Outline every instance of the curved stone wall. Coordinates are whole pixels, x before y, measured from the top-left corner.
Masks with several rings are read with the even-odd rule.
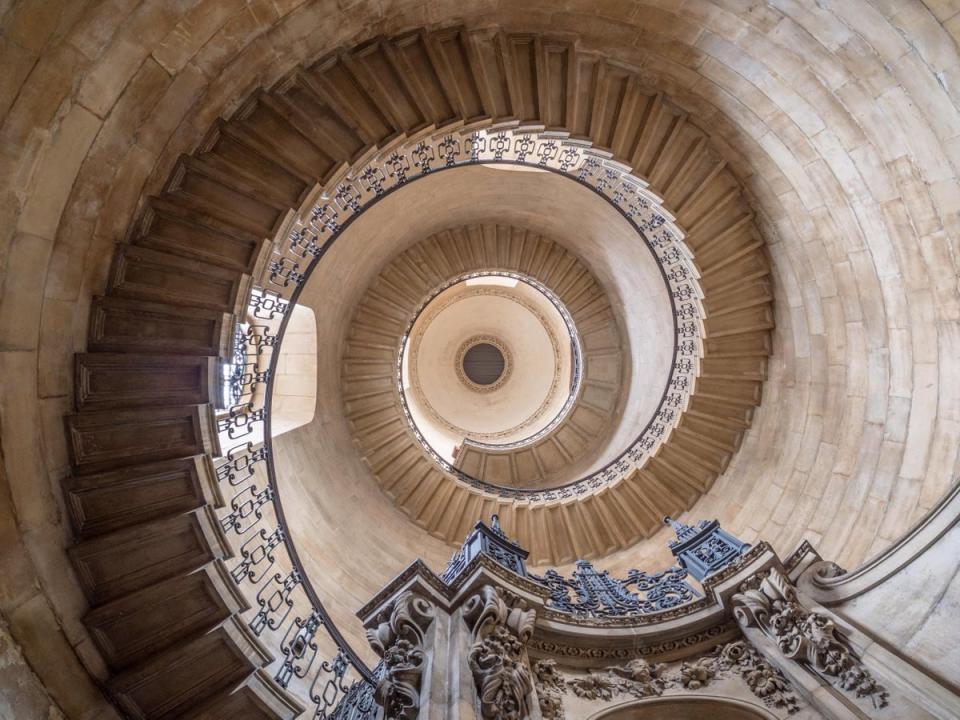
[[[786,553],[804,536],[844,566],[852,567],[896,538],[947,490],[956,469],[960,419],[957,373],[960,346],[958,140],[959,7],[947,1],[736,4],[716,0],[683,4],[672,13],[655,3],[548,2],[505,3],[395,2],[384,17],[379,5],[325,2],[65,3],[25,0],[2,9],[0,108],[2,299],[0,303],[0,361],[5,378],[0,397],[4,465],[0,492],[4,578],[0,609],[31,665],[45,679],[54,699],[70,717],[94,716],[98,695],[80,665],[99,671],[78,618],[85,607],[61,548],[68,542],[56,482],[69,472],[60,419],[71,403],[71,357],[83,347],[90,295],[103,289],[113,243],[122,240],[140,197],[158,190],[179,154],[194,148],[215,118],[229,114],[251,90],[278,78],[299,62],[379,32],[460,19],[583,34],[584,44],[643,67],[645,82],[691,112],[747,188],[763,225],[776,281],[777,332],[763,403],[738,456],[691,515],[716,517],[746,540],[761,536]],[[646,547],[662,547],[659,536],[628,556],[610,558],[610,565],[642,563]]]

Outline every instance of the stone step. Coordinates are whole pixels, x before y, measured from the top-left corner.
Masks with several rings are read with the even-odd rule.
[[[251,285],[250,276],[213,265],[132,245],[118,246],[108,280],[108,292],[114,296],[149,302],[201,308],[239,315],[245,308]]]
[[[188,513],[150,521],[85,540],[70,548],[69,555],[76,569],[81,586],[93,606],[114,600],[158,582],[194,571],[212,561],[230,556],[230,548],[220,529],[219,523],[209,507],[203,507]]]
[[[219,395],[221,382],[217,358],[198,355],[165,355],[118,353],[83,353],[75,356],[75,406],[78,411],[148,406],[203,404],[215,402]]]
[[[220,560],[214,560],[189,573],[176,575],[96,607],[84,616],[84,622],[111,670],[120,671],[180,643],[207,633],[234,615],[248,609],[248,604]],[[170,606],[177,606],[178,612],[171,615]]]
[[[227,621],[201,636],[174,646],[111,678],[108,684],[111,692],[125,712],[130,716],[147,720],[164,720],[181,717],[208,699],[233,690],[263,665],[271,660],[270,655],[241,620],[231,616]]]
[[[279,686],[267,672],[260,669],[246,677],[242,683],[235,687],[229,687],[197,704],[181,716],[182,720],[293,720],[306,711],[300,700]]]
[[[71,463],[78,473],[86,474],[149,462],[188,457],[200,454],[218,456],[220,452],[213,409],[209,404],[186,405],[74,413],[66,416],[66,423]]]
[[[209,456],[200,454],[190,457],[180,458],[88,475],[70,477],[62,481],[68,510],[74,530],[80,538],[88,538],[164,517],[178,515],[198,509],[208,504],[219,507],[224,505]]]

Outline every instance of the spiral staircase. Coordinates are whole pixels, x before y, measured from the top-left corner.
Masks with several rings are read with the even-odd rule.
[[[760,399],[773,323],[770,272],[754,219],[737,180],[711,148],[710,133],[663,94],[648,91],[639,72],[579,48],[575,39],[489,28],[453,27],[410,32],[334,53],[253,94],[228,120],[218,121],[192,155],[181,157],[160,195],[152,197],[116,253],[105,291],[92,302],[87,351],[76,357],[76,409],[65,419],[74,474],[63,486],[79,542],[69,551],[92,609],[84,620],[110,670],[109,692],[125,713],[139,718],[291,718],[311,702],[325,708],[309,690],[275,682],[283,662],[255,630],[258,615],[276,610],[270,592],[262,597],[233,581],[238,564],[252,563],[237,524],[262,510],[264,494],[239,497],[230,474],[243,466],[224,444],[254,421],[243,413],[219,407],[223,379],[219,368],[233,355],[237,321],[250,321],[251,288],[270,278],[297,283],[299,270],[278,263],[273,255],[295,212],[357,163],[418,134],[505,122],[584,140],[647,181],[682,233],[700,276],[705,342],[695,388],[674,430],[642,468],[579,501],[526,504],[443,478],[398,420],[386,354],[377,358],[380,375],[358,371],[352,354],[344,365],[344,398],[362,449],[384,487],[417,523],[453,543],[468,524],[495,509],[522,542],[544,528],[553,539],[556,560],[625,547],[659,529],[662,517],[689,507],[728,465]],[[569,252],[556,248],[552,286],[559,288],[586,335],[609,320],[609,308],[594,303],[591,287]],[[394,283],[398,298],[415,302],[436,278],[474,268],[467,262],[440,268],[438,252],[416,256],[422,278]],[[589,400],[605,383],[588,374],[581,407],[599,417],[611,414],[616,402]],[[373,331],[395,336],[403,313],[386,310]],[[357,401],[376,385],[383,400],[361,414]],[[558,456],[569,459],[558,433],[548,441]],[[350,340],[351,354],[372,351],[356,336]],[[544,447],[535,463],[551,466]],[[612,337],[600,349],[617,353]],[[280,587],[277,604],[290,599]],[[574,413],[568,428],[582,427]],[[532,264],[516,268],[535,274]],[[449,495],[436,495],[443,482]]]
[[[449,280],[484,267],[521,273],[555,289],[557,296],[569,312],[584,346],[583,386],[567,415],[540,438],[516,448],[500,450],[493,446],[463,442],[454,466],[468,475],[490,483],[515,487],[538,487],[559,474],[575,475],[570,466],[583,465],[607,433],[618,408],[625,360],[616,318],[604,293],[587,269],[569,251],[524,229],[490,225],[470,225],[434,235],[399,255],[369,288],[352,322],[341,374],[348,417],[355,428],[358,446],[389,494],[404,496],[416,490],[408,487],[410,476],[436,490],[443,472],[409,432],[396,390],[397,341],[404,335],[409,318],[434,288]],[[425,508],[410,507],[409,516],[422,519]],[[418,495],[426,502],[435,494],[429,490]],[[423,521],[426,527],[436,529],[436,522]]]

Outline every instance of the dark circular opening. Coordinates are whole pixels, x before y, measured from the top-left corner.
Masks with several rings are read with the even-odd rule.
[[[487,343],[480,343],[469,348],[463,356],[463,370],[465,375],[474,383],[478,385],[489,385],[495,383],[501,376],[505,368],[505,360],[501,351],[494,345]]]

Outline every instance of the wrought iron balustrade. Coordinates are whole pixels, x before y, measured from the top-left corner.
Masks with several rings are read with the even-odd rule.
[[[660,199],[646,188],[646,183],[605,153],[563,134],[523,128],[515,125],[481,130],[439,132],[433,136],[404,144],[402,139],[360,167],[339,178],[319,200],[295,219],[277,248],[262,281],[258,311],[263,314],[263,304],[295,303],[304,282],[328,246],[363,212],[388,194],[422,177],[451,168],[487,163],[526,165],[564,175],[600,195],[634,226],[660,267],[673,310],[675,359],[657,412],[640,434],[617,458],[589,476],[555,489],[539,490],[502,487],[479,480],[454,467],[431,448],[407,409],[403,389],[399,387],[404,414],[417,440],[434,462],[460,481],[508,499],[551,501],[589,494],[639,468],[678,423],[694,385],[702,355],[703,313],[698,275],[682,233],[659,207]]]
[[[484,555],[511,572],[539,583],[551,592],[546,606],[560,612],[587,618],[619,618],[663,612],[698,600],[703,595],[686,580],[691,573],[697,580],[702,580],[709,574],[723,569],[747,551],[750,547],[722,529],[717,521],[704,521],[695,526],[685,525],[668,517],[663,520],[676,531],[677,540],[668,543],[680,564],[652,574],[634,569],[629,570],[623,579],[612,578],[608,571],[599,571],[587,560],[577,560],[575,570],[568,579],[553,569],[549,569],[541,576],[529,572],[526,567],[527,551],[508,537],[501,526],[497,515],[493,515],[489,526],[483,522],[478,522],[449,562],[441,578],[448,586],[458,579],[476,557]]]
[[[231,404],[217,419],[222,447],[231,448],[216,462],[215,474],[227,499],[227,507],[220,517],[221,528],[235,545],[236,557],[228,568],[231,578],[251,601],[245,618],[252,632],[260,638],[276,658],[270,670],[276,684],[292,693],[307,709],[307,717],[369,720],[374,717],[373,673],[336,628],[306,577],[286,530],[282,507],[276,492],[276,478],[271,460],[270,403],[271,378],[291,301],[280,293],[257,287],[251,292],[246,315],[238,325],[235,351],[222,373]]]
[[[599,618],[654,614],[699,599],[702,595],[686,581],[688,573],[684,568],[674,567],[652,574],[633,569],[628,572],[625,579],[612,578],[607,571],[597,571],[589,561],[579,560],[576,564],[577,569],[567,579],[554,570],[547,570],[543,576],[530,575],[533,579],[546,586],[552,593],[547,605],[559,611],[579,616]]]

